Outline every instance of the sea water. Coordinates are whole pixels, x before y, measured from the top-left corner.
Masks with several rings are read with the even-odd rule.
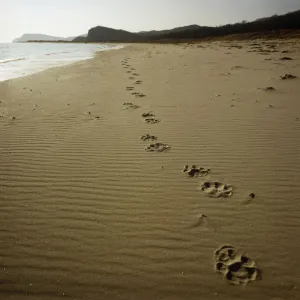
[[[3,81],[36,73],[52,67],[60,66],[83,60],[92,58],[96,52],[121,48],[121,45],[93,44],[65,43],[15,43],[1,44],[0,42],[0,81]]]

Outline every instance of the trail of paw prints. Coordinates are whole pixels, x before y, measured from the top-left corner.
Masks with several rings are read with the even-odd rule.
[[[143,117],[145,122],[149,124],[155,124],[160,123],[160,120],[155,118],[155,114],[153,112],[149,112],[147,113],[143,113],[142,116]]]
[[[185,165],[183,171],[186,174],[191,177],[204,177],[208,175],[211,170],[201,167],[197,167],[196,165],[192,165],[191,169],[189,166],[190,165]]]
[[[123,105],[123,109],[125,110],[132,109],[136,109],[140,108],[140,106],[132,103],[130,102],[125,103]]]
[[[236,285],[245,284],[261,279],[261,271],[257,267],[255,261],[248,257],[237,252],[234,247],[228,245],[224,245],[215,251],[215,270],[219,273],[223,275],[223,277],[231,283]]]
[[[134,91],[135,89],[135,87],[131,86],[127,86],[126,89],[126,91],[131,92],[132,95],[138,98],[142,98],[147,96],[146,95],[142,93]]]
[[[145,122],[149,124],[155,124],[160,123],[160,120],[155,118],[155,114],[151,111],[147,113],[143,113],[142,116],[143,117]]]
[[[148,134],[144,135],[141,137],[141,140],[146,142],[151,141],[156,141],[158,138],[156,136]]]
[[[130,58],[125,58],[125,59],[121,61],[121,65],[126,69],[130,68],[129,59]]]
[[[153,118],[145,118],[145,122],[149,124],[155,124],[160,123],[160,120]]]
[[[140,106],[132,103],[130,102],[128,102],[123,104],[123,109],[136,109],[140,108]],[[126,87],[126,89],[128,92],[132,92],[133,95],[134,94],[140,97],[144,96],[143,94],[135,92],[133,92],[135,88],[131,86],[127,86],[129,87]]]
[[[127,74],[134,75],[129,77],[130,80],[135,81],[132,83],[136,85],[140,85],[144,82],[141,80],[136,80],[136,77],[134,76],[138,76],[141,75],[137,73],[133,73],[135,70],[135,68],[132,68],[128,61],[130,60],[128,58],[121,61],[121,65],[126,69],[130,69],[126,71]],[[132,92],[131,94],[137,98],[143,98],[147,96],[143,93],[134,91],[136,89],[132,86],[127,86],[126,89],[127,91],[131,91]]]
[[[131,92],[131,94],[138,98],[142,98],[147,96],[146,95],[142,93],[134,91],[136,89],[132,86],[127,86],[126,88],[126,92],[127,91]]]
[[[164,152],[170,149],[171,148],[168,144],[164,143],[156,142],[157,143],[152,143],[145,148],[146,151],[149,152]],[[155,136],[148,134],[147,134],[141,137],[141,139],[142,141],[147,142],[152,142],[157,141],[158,138]]]
[[[150,144],[145,150],[148,152],[164,152],[170,149],[171,147],[167,144],[158,142],[156,143]]]
[[[210,197],[217,198],[227,198],[232,196],[233,194],[233,188],[232,186],[228,184],[224,184],[220,182],[216,181],[207,181],[203,183],[202,183],[200,187],[200,188],[204,193]]]
[[[134,92],[131,94],[138,98],[142,98],[146,97],[146,95],[142,93],[136,92]]]
[[[228,198],[232,196],[233,196],[233,192],[234,188],[233,186],[229,184],[225,184],[218,181],[204,181],[206,182],[202,182],[200,186],[200,190],[206,194],[208,196],[214,198]],[[211,169],[200,167],[193,165],[190,168],[189,165],[185,165],[182,171],[185,174],[189,177],[193,178],[204,177],[208,176],[211,172]],[[255,193],[251,192],[251,193],[247,195],[246,199],[243,204],[249,204],[253,202],[256,197]]]

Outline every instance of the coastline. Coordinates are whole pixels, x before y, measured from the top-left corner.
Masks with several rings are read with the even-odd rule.
[[[228,41],[177,45],[133,44],[117,51],[105,51],[97,54],[94,58],[0,83],[0,138],[1,142],[0,163],[2,217],[0,221],[1,237],[5,247],[0,250],[5,259],[3,281],[0,294],[10,299],[21,299],[25,294],[35,299],[61,299],[65,296],[80,299],[168,299],[246,299],[297,298],[300,276],[296,265],[300,244],[295,238],[299,232],[299,165],[300,126],[299,79],[282,81],[281,76],[292,74],[300,77],[300,44],[293,41]],[[253,282],[244,290],[227,282],[214,269],[213,252],[224,244],[233,245],[254,259],[263,271],[263,280]],[[231,198],[209,198],[199,187],[205,181],[217,181],[232,185],[235,190]],[[156,153],[144,151],[151,142],[142,142],[141,137],[146,134],[157,136],[158,142],[170,145],[169,151]],[[212,169],[206,177],[190,178],[181,171],[186,164]],[[158,124],[149,124],[141,115],[152,111]],[[248,195],[255,192],[256,197],[252,202]],[[204,222],[198,222],[202,215],[208,216]],[[264,50],[255,48],[254,42],[260,44]],[[278,52],[268,52],[273,46]],[[290,57],[291,61],[280,59]]]
[[[69,65],[81,61],[93,58],[97,53],[114,50],[124,47],[124,45],[103,43],[96,46],[94,45],[82,45],[67,43],[58,46],[54,43],[46,42],[42,44],[40,43],[19,43],[23,47],[17,47],[18,43],[6,44],[2,44],[3,52],[3,59],[0,60],[1,73],[0,82],[30,75],[55,67],[59,67]]]

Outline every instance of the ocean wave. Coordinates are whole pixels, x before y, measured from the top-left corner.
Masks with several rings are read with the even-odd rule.
[[[0,58],[0,64],[10,63],[11,62],[23,60],[26,60],[26,58],[13,58],[9,59],[5,59],[1,60]]]
[[[114,46],[109,47],[106,45],[92,45],[74,44],[70,45],[64,44],[53,44],[49,46],[48,44],[29,44],[6,44],[0,44],[0,82],[6,80],[25,76],[39,72],[54,67],[67,65],[79,61],[90,59],[95,56],[98,51],[103,50],[101,51],[116,49]]]

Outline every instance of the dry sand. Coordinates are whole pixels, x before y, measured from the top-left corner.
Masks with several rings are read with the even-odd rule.
[[[281,80],[286,73],[300,77],[300,47],[298,41],[258,41],[254,42],[219,42],[196,45],[132,45],[123,49],[99,54],[96,58],[22,78],[0,83],[0,203],[1,207],[0,234],[0,299],[85,299],[166,299],[170,300],[195,299],[299,299],[300,266],[299,262],[300,202],[300,78]],[[235,285],[224,277],[224,270],[216,271],[214,253],[223,245],[232,245],[238,251],[254,260],[262,278],[248,284]],[[188,163],[191,174],[202,176],[193,178],[181,171]],[[193,164],[206,169],[190,169]],[[293,60],[280,60],[288,56]],[[237,264],[227,268],[236,269]]]

